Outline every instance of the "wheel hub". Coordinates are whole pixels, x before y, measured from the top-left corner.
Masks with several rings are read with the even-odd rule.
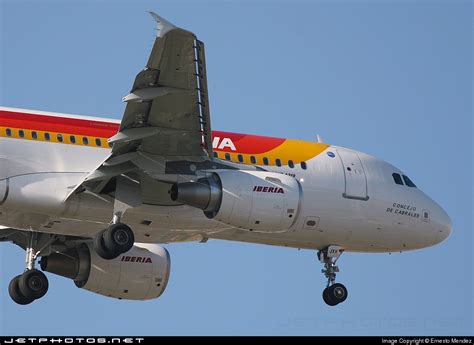
[[[39,277],[32,277],[29,279],[28,286],[34,291],[38,291],[42,290],[43,286],[43,283],[41,278]]]
[[[345,294],[344,290],[340,287],[336,287],[334,290],[334,294],[337,299],[342,299],[345,295]]]
[[[122,230],[117,230],[114,235],[114,239],[118,245],[124,245],[128,243],[129,239],[129,237],[126,231]]]

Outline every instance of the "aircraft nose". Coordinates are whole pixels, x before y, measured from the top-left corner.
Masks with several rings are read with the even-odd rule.
[[[452,229],[452,223],[450,218],[446,211],[440,207],[439,207],[435,215],[434,219],[437,224],[438,232],[437,234],[438,242],[439,243],[448,238],[451,233]]]

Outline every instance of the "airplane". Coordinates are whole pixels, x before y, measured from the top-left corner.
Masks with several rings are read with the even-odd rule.
[[[13,243],[25,249],[25,271],[11,280],[8,290],[14,302],[24,306],[43,297],[48,291],[49,282],[43,271],[71,279],[77,287],[117,299],[144,300],[157,298],[165,291],[170,275],[170,255],[162,244],[193,241],[224,240],[315,250],[327,283],[321,297],[328,306],[335,306],[345,301],[348,295],[347,288],[336,280],[338,258],[345,252],[383,253],[408,251],[437,245],[451,234],[451,220],[445,211],[413,183],[406,173],[384,161],[362,152],[317,141],[313,142],[211,130],[204,45],[193,33],[178,27],[151,11],[157,26],[157,33],[146,67],[136,76],[130,93],[122,98],[126,106],[121,120],[0,107],[0,240]]]

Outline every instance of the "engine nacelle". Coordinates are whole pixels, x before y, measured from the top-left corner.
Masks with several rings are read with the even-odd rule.
[[[71,249],[63,253],[55,253],[41,259],[41,266],[42,270],[72,279],[78,287],[103,295],[120,299],[143,300],[158,298],[164,291],[168,282],[170,271],[170,259],[168,251],[163,247],[153,244],[136,243],[131,250],[112,260],[104,260],[96,254],[91,245],[83,244],[77,248]]]
[[[202,209],[207,217],[215,219],[235,227],[256,231],[284,231],[290,229],[295,222],[298,214],[302,192],[299,182],[293,177],[277,173],[257,171],[225,170],[217,170],[206,177],[193,182],[178,183],[172,186],[170,195],[173,200]]]

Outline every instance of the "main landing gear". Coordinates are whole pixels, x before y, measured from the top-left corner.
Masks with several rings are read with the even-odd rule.
[[[330,246],[318,252],[318,258],[320,262],[324,264],[324,268],[322,271],[327,279],[327,287],[323,291],[323,299],[326,304],[330,306],[334,306],[345,301],[348,295],[347,289],[344,285],[339,283],[335,283],[336,273],[340,271],[336,263],[339,258],[343,252],[340,247],[336,246]]]
[[[41,250],[36,251],[37,239],[37,233],[31,232],[27,247],[26,248],[26,269],[24,273],[12,279],[9,285],[9,294],[13,301],[21,305],[31,304],[33,301],[42,297],[47,293],[49,285],[47,278],[44,273],[34,268],[36,259]]]
[[[123,175],[116,178],[116,187],[114,204],[113,219],[108,228],[100,232],[94,237],[93,246],[97,254],[104,259],[111,260],[128,251],[134,246],[134,234],[130,227],[125,224],[121,223],[121,219],[126,210],[130,208],[136,207],[142,204],[141,195],[141,189],[139,184],[135,181]]]
[[[130,250],[134,243],[134,234],[130,227],[120,222],[118,216],[113,218],[118,222],[110,224],[107,229],[100,232],[95,236],[93,244],[95,252],[104,259],[109,260],[113,259]]]

